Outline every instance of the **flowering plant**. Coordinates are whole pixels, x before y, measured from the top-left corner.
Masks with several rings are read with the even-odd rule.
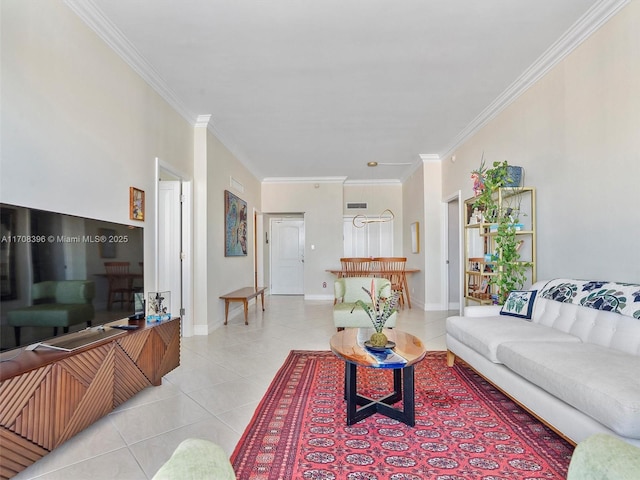
[[[386,322],[393,313],[397,311],[397,306],[399,298],[399,292],[392,292],[391,297],[384,297],[379,294],[383,287],[376,293],[374,280],[372,279],[370,291],[366,287],[362,287],[365,292],[371,297],[371,304],[368,304],[360,300],[355,301],[356,305],[364,309],[370,318],[377,333],[381,333]]]

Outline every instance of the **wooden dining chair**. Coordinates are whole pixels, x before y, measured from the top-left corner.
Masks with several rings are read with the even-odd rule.
[[[345,257],[340,259],[342,270],[342,277],[358,277],[369,276],[369,272],[371,269],[371,259],[367,257]]]
[[[133,297],[132,280],[129,274],[129,262],[104,262],[109,289],[108,294],[107,309],[111,310],[113,303],[120,303],[122,308],[125,303],[132,304]]]
[[[399,292],[399,304],[404,308],[405,300],[405,295],[404,288],[406,284],[406,275],[405,271],[406,267],[406,257],[379,257],[372,260],[375,264],[375,269],[383,272],[381,275],[389,280],[392,286],[392,291]]]

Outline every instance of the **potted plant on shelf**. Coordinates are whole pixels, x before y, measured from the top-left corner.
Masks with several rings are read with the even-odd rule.
[[[488,227],[489,235],[494,236],[496,251],[493,255],[494,265],[494,273],[488,282],[496,287],[498,295],[498,303],[502,305],[511,291],[521,289],[527,278],[527,270],[532,264],[521,261],[519,251],[522,241],[517,239],[517,231],[520,226],[519,222],[520,208],[520,195],[516,187],[512,187],[513,183],[510,171],[510,166],[507,161],[493,163],[493,167],[486,169],[483,157],[480,168],[472,172],[476,197],[472,206],[483,212],[484,222],[495,224]],[[500,203],[498,194],[499,188],[510,187],[509,195],[502,198]],[[477,187],[478,177],[482,185],[481,189]]]
[[[497,200],[497,195],[498,189],[503,187],[509,182],[510,178],[508,172],[509,165],[507,161],[493,163],[493,167],[486,169],[483,156],[479,169],[472,171],[472,177],[474,180],[474,190],[476,198],[472,206],[483,212],[485,222],[494,223],[499,214],[499,206]]]

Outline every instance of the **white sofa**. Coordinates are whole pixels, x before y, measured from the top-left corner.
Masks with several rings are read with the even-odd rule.
[[[640,447],[640,285],[558,279],[548,282],[538,282],[530,288],[537,292],[530,319],[500,314],[501,306],[466,306],[463,316],[455,316],[447,318],[446,333],[449,366],[459,357],[496,386],[568,439],[577,443],[596,433],[608,433]]]

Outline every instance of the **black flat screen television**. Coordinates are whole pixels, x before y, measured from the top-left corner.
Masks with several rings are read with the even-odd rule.
[[[5,350],[36,343],[65,333],[64,327],[54,328],[49,324],[63,321],[67,315],[75,321],[66,330],[72,332],[127,317],[134,312],[133,292],[142,292],[144,284],[143,271],[144,247],[143,228],[129,225],[0,203],[0,349]],[[82,313],[65,311],[65,307],[54,307],[58,300],[74,302],[80,294],[91,307],[84,306]],[[108,276],[106,264],[115,262],[129,273]],[[81,294],[77,283],[65,281],[84,281]],[[59,293],[56,301],[54,290]],[[41,293],[47,291],[48,298]],[[59,289],[61,282],[65,288]]]

